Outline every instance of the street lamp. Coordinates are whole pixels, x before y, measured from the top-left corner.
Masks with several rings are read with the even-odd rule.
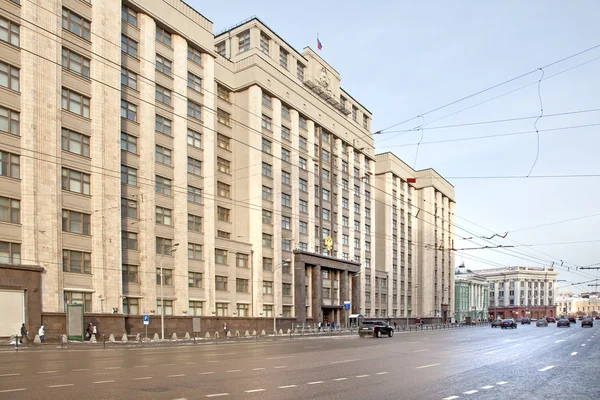
[[[276,309],[275,288],[274,286],[273,289],[273,294],[274,298],[273,305],[273,326],[275,336],[277,334],[276,323],[277,316]],[[273,272],[273,279],[275,282],[275,273],[277,269],[282,267],[284,265],[288,265],[291,261],[291,259],[286,259],[281,263],[280,263],[274,267]]]
[[[164,284],[163,265],[164,251],[165,250],[161,251],[160,270],[160,279],[161,277],[160,286],[161,308],[161,340],[165,341],[164,340],[164,316],[165,312],[164,303],[163,288]],[[177,247],[180,243],[176,243],[169,248],[169,255],[175,252]]]

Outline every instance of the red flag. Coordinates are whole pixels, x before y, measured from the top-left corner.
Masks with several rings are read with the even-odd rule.
[[[317,35],[317,44],[318,50],[322,50],[322,46],[323,47]]]
[[[407,183],[412,183],[412,184],[416,183],[416,178],[407,178]]]

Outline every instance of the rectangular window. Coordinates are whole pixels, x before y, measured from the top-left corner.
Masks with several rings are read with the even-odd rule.
[[[121,117],[134,122],[137,122],[137,107],[135,104],[125,101],[126,100],[121,100]]]
[[[62,262],[63,264],[63,272],[90,274],[91,272],[91,253],[89,253],[71,250],[64,250],[64,248],[62,252],[63,256]]]
[[[17,112],[0,106],[0,131],[18,136],[20,135],[20,114]]]
[[[139,299],[137,298],[133,298],[123,297],[123,305],[122,303],[123,309],[123,314],[128,315],[138,315],[139,313]]]
[[[138,250],[138,234],[133,232],[122,231],[121,240],[122,238],[122,247],[125,251],[127,249],[130,250]]]
[[[348,227],[349,225],[349,220],[348,216],[342,216],[342,226],[344,227]]]
[[[188,116],[197,120],[201,121],[201,105],[190,100],[188,100],[187,103],[187,114]]]
[[[196,75],[190,72],[188,72],[188,82],[187,84],[188,88],[189,88],[198,92],[201,92],[202,86],[202,79]]]
[[[304,78],[304,68],[305,68],[301,63],[297,62],[297,78],[303,82]]]
[[[246,31],[238,35],[238,45],[239,52],[243,52],[249,50],[250,48],[250,31]]]
[[[264,138],[262,138],[261,147],[263,152],[267,154],[271,154],[272,149],[272,145],[270,141]]]
[[[307,180],[300,178],[299,179],[299,190],[303,192],[307,192]]]
[[[227,261],[228,252],[227,250],[221,249],[215,249],[215,260],[216,264],[227,265],[228,265],[228,259]]]
[[[188,203],[189,202],[197,204],[201,204],[201,197],[202,199],[201,193],[201,189],[191,186],[188,185],[187,196]]]
[[[230,222],[230,209],[229,209],[222,207],[218,207],[217,210],[218,221]]]
[[[263,258],[263,271],[273,271],[273,260],[270,258],[265,258],[267,257]]]
[[[203,314],[203,302],[201,301],[189,301],[188,311],[188,315],[193,316],[202,316]]]
[[[265,224],[272,224],[272,212],[267,210],[262,210],[262,223]]]
[[[228,278],[225,276],[217,276],[219,275],[215,276],[215,289],[218,290],[222,291],[226,291],[228,290],[227,288]]]
[[[282,216],[282,229],[292,230],[291,229],[291,217],[287,216]]]
[[[271,96],[265,93],[262,93],[262,105],[268,107],[268,108],[272,108],[272,103]]]
[[[164,207],[156,206],[155,220],[157,224],[167,225],[170,226],[172,225],[172,210]]]
[[[230,145],[231,139],[228,137],[221,134],[217,134],[217,146],[220,148],[230,151]]]
[[[266,186],[262,186],[262,199],[268,201],[272,201],[272,190],[271,188]]]
[[[156,114],[155,117],[155,130],[166,135],[171,136],[171,120],[168,119],[160,115]]]
[[[218,97],[228,102],[230,102],[230,91],[224,86],[220,84],[217,84],[217,93]]]
[[[299,202],[299,211],[303,213],[307,213],[308,211],[308,202],[305,200],[300,199]]]
[[[305,150],[307,150],[307,138],[306,138],[303,136],[299,136],[299,148]]]
[[[249,268],[249,255],[247,254],[241,253],[237,253],[236,256],[236,267],[241,268]]]
[[[0,41],[8,43],[14,46],[19,47],[20,26],[12,21],[0,17]]]
[[[299,161],[298,166],[300,169],[307,170],[307,160],[305,158],[301,157],[299,157]]]
[[[194,175],[200,176],[201,174],[201,161],[193,158],[192,157],[188,157],[187,166],[187,172]]]
[[[121,85],[129,87],[135,90],[137,90],[137,74],[127,69],[122,67],[121,70]],[[64,66],[64,54],[65,50],[63,47],[63,68]]]
[[[90,138],[81,134],[62,128],[61,135],[61,149],[69,152],[87,157],[89,157],[90,153]]]
[[[215,46],[215,49],[216,53],[224,57],[226,57],[226,42],[224,41],[219,43]]]
[[[282,251],[292,251],[291,246],[291,239],[285,238],[283,238],[282,241]],[[283,268],[283,265],[282,266]]]
[[[67,210],[62,209],[62,231],[77,234],[90,235],[90,214],[86,214],[79,212]]]
[[[158,54],[156,54],[155,63],[155,69],[160,72],[168,76],[171,76],[172,62],[168,59]]]
[[[156,238],[155,244],[156,250],[156,254],[165,255],[172,255],[173,242],[172,239],[157,237]]]
[[[92,293],[73,292],[69,291],[64,291],[64,296],[65,312],[67,304],[83,304],[83,308],[84,312],[92,312]]]
[[[188,259],[195,260],[202,260],[202,245],[194,243],[188,243]]]
[[[62,99],[61,103],[62,109],[69,111],[86,118],[90,118],[90,98],[89,98],[65,88],[62,88]]]
[[[127,199],[128,198],[121,198],[121,217],[124,218],[132,218],[137,219],[138,217],[138,206],[136,201]]]
[[[272,248],[273,246],[272,239],[272,235],[264,233],[262,235],[262,243],[263,247]]]
[[[357,121],[358,110],[357,107],[353,106],[352,107],[352,118],[356,123]]]
[[[216,303],[216,316],[228,316],[228,303]]]
[[[330,217],[330,210],[323,208],[322,211],[322,219],[326,221],[329,221]]]
[[[218,181],[217,184],[217,194],[222,197],[230,198],[231,196],[231,186],[222,182]]]
[[[90,59],[87,58],[69,49],[62,47],[62,68],[66,69],[72,72],[80,75],[86,78],[90,78]],[[126,69],[122,68],[121,79],[122,84],[136,89],[137,75],[131,72]],[[126,77],[129,77],[131,81],[124,81],[124,71]],[[127,73],[132,75],[130,78]]]
[[[198,232],[202,232],[202,217],[190,214],[188,214],[188,231]]]
[[[273,316],[273,305],[263,305],[263,312],[264,316],[268,318],[272,318]]]
[[[191,288],[202,288],[203,286],[202,282],[203,283],[202,279],[203,277],[202,273],[196,272],[188,272],[188,287]]]
[[[299,233],[304,234],[308,234],[308,223],[305,221],[299,221]]]
[[[137,265],[133,265],[123,264],[122,267],[122,279],[123,283],[139,283],[139,268]],[[63,249],[63,253],[64,255],[64,251]]]
[[[171,90],[168,89],[158,85],[156,85],[155,90],[155,100],[169,106],[171,106]]]
[[[343,190],[347,190],[349,189],[348,180],[346,179],[342,179],[342,188]]]
[[[156,192],[167,196],[171,196],[171,180],[167,178],[166,178],[156,175],[155,181],[156,187]]]
[[[230,165],[230,161],[222,158],[221,157],[217,157],[217,167],[218,171],[228,174],[232,173],[231,172]]]
[[[236,278],[236,292],[241,293],[248,293],[249,291],[249,280],[247,279]]]
[[[201,65],[201,52],[194,48],[189,46],[189,44],[188,43],[187,59],[198,65]]]
[[[156,307],[158,316],[159,315],[163,315],[162,312],[162,307],[161,300],[164,302],[164,308],[165,306],[164,315],[168,316],[173,315],[173,302],[172,300],[157,299],[157,307]]]
[[[90,22],[84,19],[77,14],[63,7],[62,12],[62,27],[67,30],[76,35],[79,36],[88,41],[90,41]]]
[[[20,200],[11,199],[6,197],[0,197],[0,221],[11,223],[20,224]]]
[[[281,202],[282,206],[289,207],[291,207],[291,195],[284,193],[282,193]]]
[[[122,20],[130,24],[135,27],[137,27],[137,12],[136,12],[130,8],[123,5],[122,8]]]
[[[230,114],[225,111],[221,110],[222,109],[217,109],[217,118],[218,122],[224,125],[231,127],[231,119]]]
[[[135,58],[137,58],[137,53],[138,43],[132,39],[125,35],[122,35],[121,40],[121,48],[122,52],[127,54]]]
[[[90,194],[90,175],[88,174],[72,170],[66,168],[62,168],[61,179],[61,189],[77,193],[88,195]],[[0,151],[0,158],[2,154]]]
[[[284,126],[281,126],[281,138],[287,141],[291,141],[291,134],[290,129]]]
[[[156,27],[156,40],[166,45],[167,46],[171,47],[171,33],[167,31],[160,27]]]
[[[240,317],[248,317],[250,316],[249,312],[250,306],[249,304],[239,303],[237,303],[237,315]]]
[[[360,213],[360,204],[358,203],[354,203],[354,213],[358,213],[356,214]]]
[[[288,53],[285,49],[281,48],[280,49],[280,64],[283,68],[288,69]]]
[[[322,189],[322,199],[326,201],[329,201],[330,199],[330,191],[326,189]]]
[[[281,108],[281,114],[282,118],[289,120],[290,120],[290,108],[284,105],[282,105]],[[289,132],[289,129],[288,130]]]
[[[368,117],[367,115],[363,115],[363,128],[368,129]]]
[[[302,129],[306,130],[307,128],[307,122],[306,118],[302,117],[299,117],[299,127]],[[307,148],[306,143],[306,138],[302,137],[303,140],[304,138],[304,147],[300,146],[300,147],[305,149]],[[302,143],[302,140],[301,141]]]
[[[121,165],[121,183],[124,184],[135,186],[137,186],[137,169],[130,167],[126,165]]]
[[[270,164],[263,162],[262,165],[262,175],[268,177],[272,177],[272,168]]]
[[[287,148],[282,148],[281,159],[282,161],[287,162],[289,163],[291,158],[291,154],[290,150],[286,149]]]
[[[260,37],[260,49],[267,54],[269,53],[269,45],[270,39],[266,35],[261,32]]]
[[[281,180],[282,184],[289,185],[290,185],[291,175],[290,173],[286,171],[282,171],[281,176]]]
[[[172,151],[171,150],[161,146],[157,145],[155,147],[155,161],[166,165],[171,166],[172,155]]]
[[[273,294],[273,281],[263,281],[263,294]]]
[[[272,121],[271,118],[263,114],[262,116],[261,127],[266,130],[270,131],[272,130],[271,121]]]
[[[198,148],[201,148],[201,135],[200,133],[190,129],[188,129],[187,134],[187,141],[188,145]]]

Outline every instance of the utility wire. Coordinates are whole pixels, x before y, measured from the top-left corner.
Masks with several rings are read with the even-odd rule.
[[[533,171],[534,168],[537,162],[539,157],[540,145],[540,135],[537,126],[538,121],[542,118],[544,114],[543,103],[541,93],[541,83],[543,79],[545,73],[543,68],[540,68],[541,74],[538,83],[538,96],[540,104],[540,114],[534,123],[534,128],[536,132],[537,144],[536,156],[533,164],[527,176],[529,177]]]

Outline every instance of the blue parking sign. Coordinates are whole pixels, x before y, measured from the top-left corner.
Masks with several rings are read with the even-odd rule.
[[[149,316],[147,315],[143,315],[143,324],[145,325],[149,325]]]

